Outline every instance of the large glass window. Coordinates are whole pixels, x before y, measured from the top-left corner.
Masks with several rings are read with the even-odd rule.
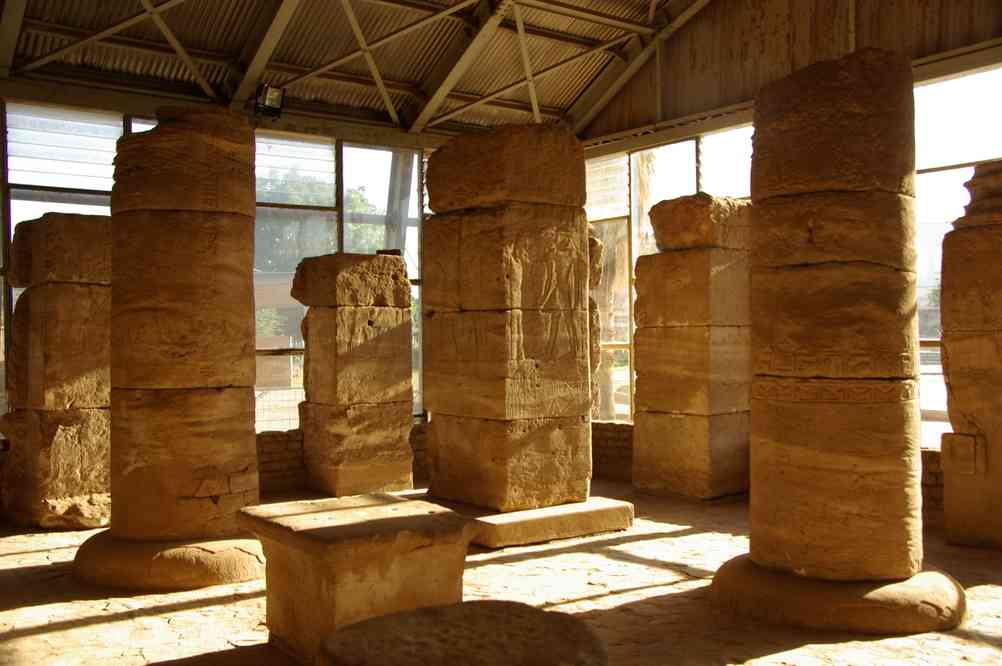
[[[630,175],[633,219],[634,247],[634,258],[657,252],[653,231],[648,213],[657,202],[697,193],[696,140],[690,140],[632,153],[630,161],[631,171]]]
[[[700,156],[700,190],[716,196],[743,198],[750,196],[750,184],[753,126],[748,125],[741,127],[708,134],[702,136],[699,144]]]

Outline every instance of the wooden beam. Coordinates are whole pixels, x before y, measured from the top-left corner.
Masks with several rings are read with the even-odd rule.
[[[144,11],[121,21],[101,31],[94,33],[71,44],[51,52],[16,70],[20,73],[28,72],[39,68],[72,52],[88,44],[98,41],[122,31],[134,25],[150,18],[151,13],[144,9]],[[154,7],[153,14],[159,14],[181,4],[187,0],[168,0]]]
[[[0,20],[0,78],[7,78],[10,74],[13,64],[18,40],[24,19],[27,4],[27,0],[6,0]]]
[[[393,102],[382,79],[381,73],[368,45],[361,27],[358,21],[350,0],[340,0],[357,43],[363,55],[387,111],[395,124],[400,125],[400,119]]]
[[[249,61],[245,72],[236,90],[232,96],[231,106],[240,107],[249,99],[256,89],[271,58],[302,0],[282,0],[271,19],[268,27]]]
[[[410,131],[414,133],[421,132],[433,118],[451,91],[470,67],[478,58],[495,34],[512,0],[500,0],[496,6],[484,19],[478,31],[472,38],[460,56],[445,74],[441,82],[437,83],[427,102],[421,109],[417,117],[411,125]],[[481,6],[489,8],[489,3]]]
[[[597,82],[593,82],[581,97],[584,102],[580,105],[576,102],[568,114],[568,118],[575,133],[580,134],[650,59],[655,53],[659,42],[671,36],[702,10],[712,0],[696,0],[690,6],[656,33],[653,39],[636,54],[613,81],[601,84],[602,88],[594,87]]]
[[[537,93],[533,75],[531,60],[527,46],[522,15],[519,5],[517,3],[513,5],[513,9],[518,31],[518,39],[524,74],[528,84],[533,116],[536,123],[542,122]]]
[[[643,35],[650,35],[655,33],[656,29],[648,25],[631,21],[609,14],[565,4],[561,2],[546,0],[518,0],[525,6],[555,14],[599,24]]]

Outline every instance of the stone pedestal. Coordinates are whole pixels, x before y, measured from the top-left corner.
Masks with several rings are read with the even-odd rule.
[[[402,257],[391,255],[358,255],[341,253],[304,259],[297,269],[292,291],[294,297],[309,308],[301,326],[305,342],[304,383],[306,401],[300,404],[304,458],[310,485],[316,490],[338,496],[412,488],[412,453],[408,442],[412,423],[411,326],[411,289]]]
[[[816,64],[764,88],[757,99],[752,180],[751,324],[754,373],[751,416],[751,553],[726,564],[714,578],[713,593],[718,602],[747,615],[802,626],[873,633],[927,631],[954,627],[964,618],[964,590],[945,574],[922,571],[922,525],[920,473],[920,419],[917,395],[917,307],[913,248],[914,141],[911,66],[905,57],[866,49],[843,59]]]
[[[749,389],[751,374],[748,286],[749,205],[742,201],[697,194],[656,204],[650,213],[660,253],[639,258],[636,271],[636,330],[634,338],[637,377],[636,381],[633,474],[634,485],[643,491],[676,493],[706,499],[748,490]]]
[[[1002,161],[976,166],[974,178],[966,184],[972,198],[964,216],[954,222],[955,230],[947,234],[943,246],[942,285],[943,365],[948,391],[948,410],[954,433],[943,436],[942,449],[945,523],[949,541],[959,544],[1002,548],[1002,517],[997,509],[1002,498],[1002,385],[1002,279],[998,266],[1002,243]]]
[[[39,219],[18,224],[10,250],[11,260],[7,278],[12,287],[24,289],[14,307],[6,381],[9,412],[0,419],[0,429],[12,443],[1,483],[4,514],[16,524],[54,528],[91,528],[107,524],[110,508],[109,485],[109,326],[111,309],[110,268],[110,219],[106,217],[50,213]]]
[[[189,588],[254,578],[263,574],[263,557],[255,540],[241,538],[235,515],[240,508],[258,503],[258,472],[254,421],[255,339],[253,307],[254,134],[245,118],[219,110],[161,109],[156,129],[119,140],[112,200],[111,404],[112,426],[111,465],[112,508],[110,531],[94,536],[81,547],[74,564],[77,578],[107,586],[162,590]]]

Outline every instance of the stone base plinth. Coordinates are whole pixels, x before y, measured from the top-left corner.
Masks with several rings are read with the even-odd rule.
[[[259,542],[254,539],[235,538],[198,541],[134,541],[117,539],[108,531],[103,531],[91,537],[80,546],[75,557],[73,574],[79,581],[115,588],[148,591],[178,591],[246,581],[263,577],[265,560]]]
[[[817,629],[854,632],[868,634],[905,634],[948,630],[957,627],[964,618],[966,608],[965,594],[962,586],[946,574],[934,571],[924,571],[906,580],[898,581],[839,582],[805,578],[760,567],[745,554],[727,562],[716,573],[711,588],[711,596],[716,604],[737,613],[767,622]]]

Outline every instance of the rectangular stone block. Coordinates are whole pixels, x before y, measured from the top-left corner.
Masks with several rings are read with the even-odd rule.
[[[316,490],[338,496],[411,488],[413,455],[408,441],[413,419],[411,414],[412,406],[410,401],[397,403],[340,407],[304,402],[299,404],[300,426],[303,432],[303,454],[310,485]]]
[[[782,269],[755,269],[752,274],[752,347],[755,374],[800,377],[855,378],[909,378],[918,375],[918,339],[916,293],[916,274],[874,265],[851,263],[847,264],[828,264]]]
[[[841,59],[815,63],[762,88],[756,97],[755,108],[751,193],[755,202],[774,196],[831,191],[884,191],[914,196],[915,157],[913,79],[911,64],[905,55],[865,48]]]
[[[983,434],[947,433],[942,436],[941,458],[943,469],[943,487],[944,519],[948,541],[957,544],[994,548],[1002,548],[1002,516],[997,509],[1002,498],[1002,490],[999,482],[1002,477],[1002,467],[989,454],[990,445]]]
[[[740,250],[712,249],[690,249],[643,256],[638,258],[636,269],[636,298],[635,309],[636,325],[641,328],[650,327],[722,325],[727,326],[744,326],[749,324],[749,272],[748,253]]]
[[[750,249],[751,212],[750,201],[714,196],[701,192],[696,194],[663,201],[652,207],[649,214],[658,250],[662,251],[697,248],[720,248],[746,250]]]
[[[429,311],[522,309],[531,310],[582,310],[587,308],[589,272],[589,251],[586,220],[582,209],[563,206],[518,203],[498,207],[466,210],[432,216],[426,221],[422,231],[423,256],[426,262],[423,285],[423,307]]]
[[[490,312],[426,313],[423,322],[424,350],[424,405],[432,413],[499,419],[573,416],[588,414],[590,401],[588,316],[586,311],[534,311],[512,310]]]
[[[708,499],[747,491],[749,486],[749,412],[704,416],[638,411],[634,417],[633,485],[640,490],[655,493],[674,493],[702,499]]]
[[[17,223],[10,249],[10,268],[6,274],[11,287],[22,288],[49,282],[62,282],[109,285],[111,278],[111,254],[110,217],[53,213],[47,213],[40,219]]]
[[[476,534],[473,539],[473,543],[493,549],[547,542],[553,540],[574,538],[627,529],[633,524],[634,507],[630,502],[593,496],[582,502],[504,513],[495,513],[476,516]],[[469,505],[457,505],[457,511],[470,510]]]
[[[302,664],[317,664],[323,641],[335,630],[367,618],[429,606],[457,603],[462,599],[464,563],[473,528],[471,519],[429,502],[406,500],[382,493],[345,498],[279,503],[250,508],[240,512],[240,525],[260,538],[266,558],[267,622],[271,641],[296,656]]]
[[[941,319],[944,332],[964,331],[975,332],[1002,331],[1002,272],[998,268],[999,258],[1002,254],[1002,225],[962,227],[946,234],[943,245],[941,297]]]
[[[942,361],[947,388],[948,414],[955,432],[984,435],[993,446],[1002,446],[1002,331],[984,333],[968,333],[946,332],[943,336]]]
[[[457,136],[429,157],[426,179],[430,206],[437,214],[455,210],[488,207],[511,202],[554,204],[581,208],[586,198],[583,146],[568,128],[557,125],[504,125],[486,133],[470,133]]]
[[[83,284],[46,283],[27,289],[16,302],[12,325],[11,352],[6,381],[8,388],[8,404],[15,409],[63,410],[107,407],[109,403],[110,366],[110,335],[111,291],[109,287]]]
[[[838,262],[864,262],[912,272],[916,270],[916,234],[914,197],[885,192],[830,192],[773,198],[756,203],[750,212],[753,223],[753,241],[752,264],[756,267],[783,267]]]
[[[920,425],[917,382],[909,380],[810,380],[757,378],[753,385],[751,417],[751,558],[762,566],[828,580],[888,580],[909,578],[922,567]]]
[[[635,408],[641,411],[709,415],[748,411],[751,376],[750,327],[709,327],[644,328],[635,330],[634,343],[636,378]]]
[[[375,307],[310,307],[302,323],[303,336],[305,341],[304,382],[306,401],[344,407],[354,404],[408,402],[412,401],[411,344],[411,310],[407,308]]]
[[[431,495],[506,512],[584,501],[588,498],[591,474],[590,423],[588,417],[517,420],[511,421],[450,416],[436,413],[430,420],[428,434],[428,455]]]
[[[375,255],[340,253],[305,258],[298,264],[291,291],[291,296],[306,306],[326,307],[349,306],[372,306],[410,308],[411,304],[411,289],[404,260],[401,256],[382,254]]]
[[[5,515],[15,524],[60,529],[89,529],[107,524],[110,512],[109,475],[110,421],[108,409],[84,409],[45,411],[19,409],[0,416],[0,431],[11,441],[0,484]]]

